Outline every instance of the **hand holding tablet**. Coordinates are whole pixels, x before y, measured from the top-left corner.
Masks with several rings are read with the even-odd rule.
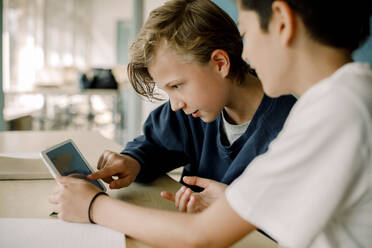
[[[70,139],[63,142],[45,150],[40,153],[42,159],[46,165],[53,176],[54,177],[59,176],[71,176],[79,178],[86,179],[86,176],[94,172],[80,152],[74,142]],[[106,191],[106,188],[100,180],[91,180],[93,181],[88,181],[103,191]]]

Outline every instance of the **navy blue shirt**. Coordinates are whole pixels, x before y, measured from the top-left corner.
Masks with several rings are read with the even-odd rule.
[[[148,182],[177,167],[184,166],[183,175],[197,176],[212,179],[229,185],[234,179],[238,177],[255,157],[267,151],[269,144],[280,132],[289,113],[296,100],[293,96],[284,96],[277,98],[271,98],[265,95],[245,132],[230,146],[224,146],[226,138],[221,124],[222,120],[222,113],[214,122],[204,123],[201,119],[186,115],[182,110],[176,112],[172,111],[169,102],[162,105],[152,112],[145,123],[143,129],[144,135],[140,136],[128,143],[122,154],[127,154],[138,160],[141,165],[141,170],[135,181]]]

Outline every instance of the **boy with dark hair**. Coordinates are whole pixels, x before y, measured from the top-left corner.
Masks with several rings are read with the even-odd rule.
[[[300,96],[281,133],[270,146],[268,152],[253,161],[250,168],[226,190],[226,198],[232,208],[243,218],[263,230],[285,247],[370,247],[372,243],[371,235],[372,229],[372,155],[372,71],[370,65],[353,62],[350,54],[365,41],[369,33],[369,20],[371,12],[371,2],[361,1],[292,1],[241,0],[239,4],[239,26],[245,40],[243,56],[256,70],[262,81],[265,92],[271,96],[276,96],[290,93]]]
[[[338,1],[330,6],[324,1],[284,1],[238,0],[240,31],[245,39],[243,56],[256,70],[262,81],[265,92],[272,96],[292,93],[299,97],[286,122],[283,129],[266,153],[256,158],[240,177],[234,181],[217,201],[201,213],[190,215],[141,208],[103,196],[94,201],[92,212],[88,213],[98,223],[115,229],[151,244],[164,247],[226,247],[257,228],[263,229],[283,247],[341,248],[372,247],[372,69],[369,65],[352,62],[351,52],[368,36],[371,1]],[[52,202],[64,205],[62,212],[66,214],[63,219],[74,221],[88,221],[87,217],[81,214],[88,210],[90,199],[100,191],[91,184],[77,179],[64,177],[57,180],[64,185],[52,198]],[[317,20],[327,13],[332,13],[332,22],[345,24],[349,34],[357,30],[354,40],[341,36],[330,26]],[[347,24],[343,20],[350,16],[354,20]],[[67,203],[78,201],[74,207]]]

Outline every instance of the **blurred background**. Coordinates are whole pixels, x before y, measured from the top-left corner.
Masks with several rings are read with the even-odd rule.
[[[2,66],[0,66],[0,130],[94,130],[122,145],[140,134],[142,125],[149,113],[163,102],[149,102],[133,93],[129,85],[126,72],[126,66],[129,60],[128,49],[151,10],[161,5],[165,0],[2,0],[0,8],[2,33],[1,47]],[[354,59],[372,64],[372,40],[371,36],[364,46],[354,53]],[[236,22],[237,18],[236,7],[233,0],[214,0],[217,4],[231,15]]]

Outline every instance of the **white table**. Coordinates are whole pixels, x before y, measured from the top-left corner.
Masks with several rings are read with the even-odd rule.
[[[74,132],[70,131],[19,131],[15,132],[0,132],[0,153],[38,152],[46,148],[69,138],[73,139],[90,164],[95,167],[99,157],[105,149],[120,152],[122,147],[116,143],[96,133],[87,131],[85,132],[78,131]],[[56,184],[54,180],[5,180],[0,182],[0,217],[23,218],[48,218],[52,208],[47,199],[52,190]],[[163,176],[150,184],[144,184],[134,183],[130,187],[118,190],[109,190],[108,193],[113,197],[138,205],[155,208],[176,211],[174,204],[160,197],[160,192],[165,190],[171,192],[176,192],[181,185],[167,176]],[[271,248],[276,247],[275,243],[270,240],[258,232],[254,232],[233,246],[237,248],[240,247]],[[141,242],[127,237],[127,248],[136,248],[149,247]]]

